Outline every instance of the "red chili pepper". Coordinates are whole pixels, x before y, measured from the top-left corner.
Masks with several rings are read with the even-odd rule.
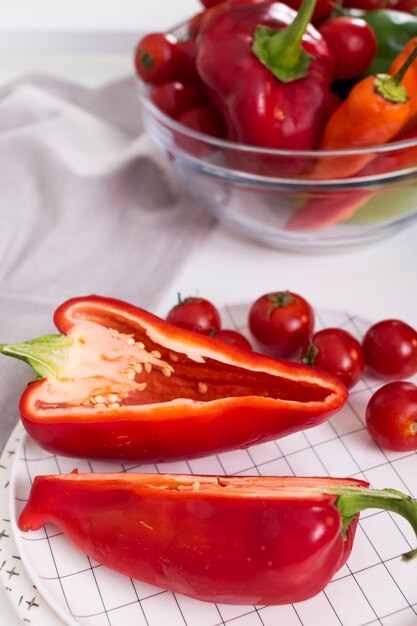
[[[56,310],[54,320],[61,333],[13,346],[0,346],[0,352],[26,360],[43,379],[28,386],[21,399],[20,408],[23,424],[32,437],[48,450],[77,457],[158,461],[201,456],[276,438],[318,424],[342,407],[347,397],[346,389],[336,378],[303,365],[281,361],[174,326],[141,309],[117,300],[92,296],[67,301]]]
[[[197,69],[203,80],[219,99],[229,128],[229,136],[234,140],[247,144],[272,148],[310,149],[316,146],[320,136],[329,95],[329,87],[333,79],[333,59],[325,41],[309,23],[314,7],[314,0],[305,0],[298,13],[281,3],[241,5],[231,7],[211,22],[199,36],[197,55]]]
[[[35,530],[50,522],[58,526],[71,541],[95,560],[130,577],[201,600],[234,604],[286,604],[305,600],[319,593],[346,561],[351,550],[359,512],[368,508],[379,508],[398,513],[407,519],[417,533],[417,502],[395,490],[370,490],[364,482],[352,479],[279,477],[229,477],[144,474],[72,474],[67,475],[37,476],[33,484],[29,500],[19,518],[19,527],[22,531]],[[416,555],[417,549],[403,555],[409,559]]]

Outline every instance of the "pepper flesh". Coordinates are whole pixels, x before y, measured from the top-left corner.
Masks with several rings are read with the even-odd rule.
[[[272,358],[174,326],[141,309],[114,299],[92,296],[66,301],[55,313],[55,324],[63,334],[12,346],[1,346],[1,352],[27,360],[43,378],[27,387],[20,400],[20,412],[25,429],[44,448],[60,454],[79,457],[160,462],[165,460],[191,458],[247,446],[317,425],[340,409],[346,401],[347,391],[338,379],[313,368]]]
[[[303,601],[320,592],[345,562],[351,551],[359,511],[372,507],[393,510],[401,514],[417,529],[417,503],[407,496],[390,490],[377,491],[367,490],[367,483],[353,479],[277,477],[228,477],[144,474],[74,474],[36,477],[28,501],[19,519],[19,528],[24,531],[35,530],[50,522],[56,525],[84,552],[99,562],[127,576],[201,600],[236,604],[282,604]]]

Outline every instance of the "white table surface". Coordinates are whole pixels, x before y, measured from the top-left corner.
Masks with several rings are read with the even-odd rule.
[[[290,289],[303,295],[317,307],[351,311],[369,320],[397,317],[417,327],[417,291],[416,286],[417,250],[417,223],[386,241],[352,251],[322,256],[289,253],[268,248],[237,235],[220,225],[216,226],[208,238],[189,259],[163,297],[156,313],[164,315],[176,300],[178,291],[184,296],[199,294],[215,302],[248,303],[264,292],[280,289]],[[49,0],[2,0],[0,11],[0,84],[30,71],[37,71],[95,86],[132,72],[130,38],[133,32],[132,24],[138,23],[138,32],[156,30],[180,21],[199,7],[197,0],[155,0],[145,4],[144,0],[124,0],[120,3],[95,0],[74,0],[57,3]],[[0,619],[2,626],[17,626],[21,624],[1,587],[0,592]],[[86,34],[92,35],[92,42],[79,51],[76,43]],[[48,45],[40,44],[43,32],[49,34]],[[65,46],[56,34],[66,31]]]

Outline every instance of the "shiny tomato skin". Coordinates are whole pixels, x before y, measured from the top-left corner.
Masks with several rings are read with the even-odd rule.
[[[151,99],[156,106],[167,115],[173,119],[177,119],[188,109],[204,104],[205,98],[204,90],[202,85],[197,83],[183,83],[176,81],[153,86],[150,95]]]
[[[286,291],[280,291],[262,295],[251,306],[248,319],[249,329],[261,348],[270,354],[280,357],[294,358],[300,355],[314,329],[314,311],[308,302],[298,294]]]
[[[336,17],[325,21],[317,28],[327,43],[333,55],[335,63],[335,80],[352,80],[361,76],[368,68],[371,64],[375,56],[377,48],[377,41],[375,33],[369,24],[363,18],[345,17]]]
[[[155,32],[144,36],[138,43],[135,50],[134,59],[136,72],[139,77],[146,82],[154,85],[172,81],[188,79],[190,76],[190,63],[189,58],[185,52],[181,49],[178,39],[172,34]]]
[[[336,375],[345,385],[349,389],[355,385],[361,378],[363,374],[365,365],[363,353],[361,345],[351,334],[344,330],[339,328],[327,328],[314,334],[310,342],[318,352],[312,358],[310,363],[315,366],[329,373]]]
[[[224,137],[225,131],[223,121],[219,116],[215,110],[205,106],[199,106],[190,108],[183,112],[179,118],[179,122],[191,129],[214,137]]]
[[[252,349],[251,345],[247,338],[237,331],[230,329],[221,329],[211,335],[215,338],[225,343],[233,344],[247,349]]]
[[[383,380],[397,380],[408,378],[417,372],[417,333],[411,326],[400,320],[390,319],[380,321],[369,328],[364,337],[362,344],[366,365],[372,375]]]
[[[366,413],[366,420],[368,431],[381,446],[388,449],[398,451],[411,451],[417,449],[417,386],[409,382],[397,381],[386,384],[373,394],[367,406]]]
[[[170,310],[166,318],[168,322],[180,327],[204,334],[212,334],[220,330],[221,324],[221,320],[220,315],[215,306],[209,301],[203,298],[197,297],[188,297],[183,300],[179,299],[179,303]]]

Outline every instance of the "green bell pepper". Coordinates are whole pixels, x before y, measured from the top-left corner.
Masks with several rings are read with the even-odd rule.
[[[353,9],[343,10],[343,14],[355,17],[361,17],[371,26],[375,33],[377,40],[377,52],[374,60],[365,75],[371,75],[381,73],[387,73],[392,61],[401,51],[410,39],[417,36],[417,16],[400,11],[389,9],[379,9],[367,11]]]

